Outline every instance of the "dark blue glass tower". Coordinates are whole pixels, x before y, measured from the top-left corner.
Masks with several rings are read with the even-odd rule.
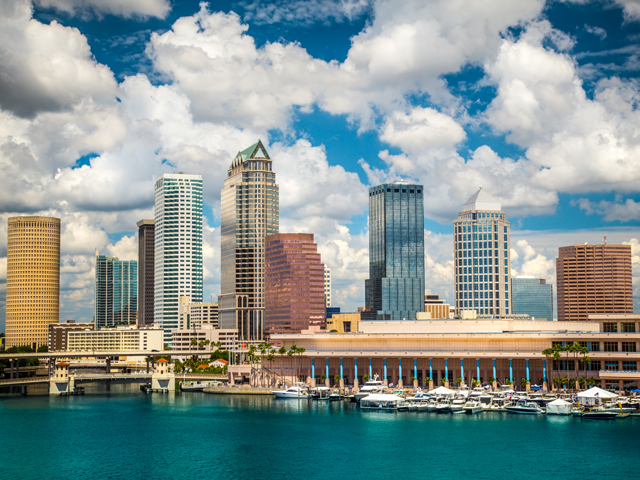
[[[389,320],[416,319],[416,312],[424,312],[424,219],[423,186],[401,182],[395,182],[374,187],[369,190],[369,246],[370,266],[369,279],[365,281],[366,306],[381,320]]]

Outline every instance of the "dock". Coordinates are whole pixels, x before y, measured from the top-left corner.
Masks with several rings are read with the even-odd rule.
[[[263,388],[253,387],[249,388],[239,387],[209,387],[202,389],[204,393],[214,394],[231,395],[272,395],[271,390],[267,388]]]

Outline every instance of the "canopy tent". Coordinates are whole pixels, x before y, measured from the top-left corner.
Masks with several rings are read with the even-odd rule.
[[[373,401],[382,401],[386,402],[393,401],[404,401],[404,399],[403,398],[393,394],[371,394],[361,399],[362,402],[362,400]]]
[[[442,386],[430,391],[429,390],[429,394],[434,395],[452,395],[456,393],[456,391],[448,389],[448,388]]]
[[[578,400],[581,404],[592,405],[599,404],[603,400],[613,399],[618,397],[618,395],[602,389],[598,387],[593,387],[585,391],[577,393]]]
[[[556,415],[568,415],[572,413],[572,403],[561,399],[556,399],[546,405],[546,410],[547,414]]]
[[[640,389],[635,389],[630,392],[632,393],[640,393]]]

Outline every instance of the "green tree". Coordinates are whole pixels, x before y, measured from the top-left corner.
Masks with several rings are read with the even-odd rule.
[[[282,356],[286,355],[287,353],[287,349],[283,346],[281,346],[277,351],[277,353],[281,356],[280,361],[280,376],[284,384],[283,369],[283,360]]]
[[[197,346],[197,338],[191,338],[190,342],[190,346]]]
[[[527,379],[523,377],[521,380],[521,386],[523,389],[527,389],[526,388],[528,382]]]
[[[37,348],[37,352],[40,353],[47,353],[49,350],[47,345],[41,345],[41,346]]]

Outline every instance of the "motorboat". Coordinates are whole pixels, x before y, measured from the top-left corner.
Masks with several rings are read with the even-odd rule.
[[[322,387],[317,387],[312,390],[311,394],[311,398],[314,400],[329,400],[331,389],[328,387],[324,387],[320,386]]]
[[[604,409],[597,407],[592,408],[586,408],[578,413],[574,413],[574,416],[578,416],[584,419],[603,420],[612,420],[617,418],[619,414],[613,411],[605,411]]]
[[[360,402],[362,398],[374,393],[382,393],[384,388],[384,383],[378,380],[378,376],[376,374],[373,380],[367,381],[354,396],[356,402]]]
[[[332,390],[329,396],[329,400],[332,401],[336,401],[344,399],[344,395],[341,393],[339,389],[336,389]]]
[[[299,385],[294,385],[284,390],[273,390],[270,392],[274,394],[275,398],[284,399],[306,399],[311,398],[306,388]]]
[[[463,408],[466,402],[466,398],[456,396],[451,403],[451,407],[450,408],[452,413],[455,413],[463,411]]]
[[[525,414],[532,414],[536,415],[544,413],[542,409],[538,404],[522,400],[510,405],[505,407],[506,411],[510,413]]]
[[[451,413],[451,400],[448,398],[441,398],[437,405],[436,406],[436,413]]]
[[[423,412],[427,412],[428,410],[428,403],[426,402],[415,402],[416,410],[418,413]]]
[[[197,382],[191,381],[193,382],[180,382],[180,390],[184,392],[202,392],[204,388],[207,388],[220,385],[221,383],[216,381],[210,382]]]
[[[401,408],[403,408],[406,402],[403,398],[390,394],[375,393],[366,396],[361,399],[359,403],[359,408],[366,411],[370,410],[375,411],[397,411]]]
[[[484,410],[479,400],[471,399],[469,399],[464,405],[463,407],[463,411],[468,414],[472,414],[479,413],[483,412]]]
[[[485,394],[480,395],[478,399],[483,410],[489,410],[491,409],[491,405],[493,398],[491,395],[485,393]]]
[[[435,412],[437,411],[437,407],[439,403],[438,399],[432,397],[427,403],[427,411],[430,412]]]

